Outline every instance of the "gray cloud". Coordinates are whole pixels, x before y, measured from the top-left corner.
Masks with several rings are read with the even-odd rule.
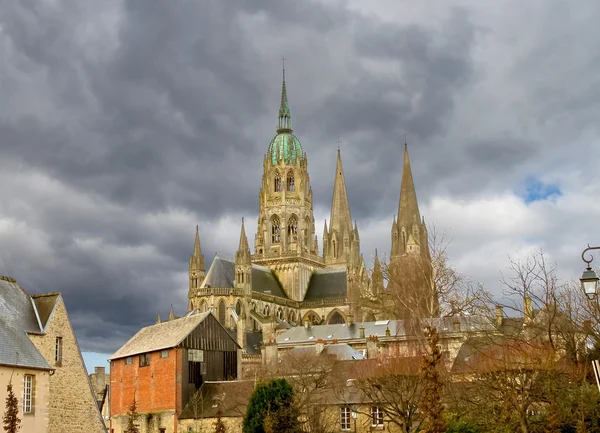
[[[112,352],[141,326],[152,322],[158,309],[165,315],[171,303],[181,312],[186,308],[186,269],[196,224],[200,225],[204,253],[209,263],[215,251],[234,254],[242,215],[249,219],[248,230],[254,229],[263,155],[274,135],[280,88],[280,56],[286,56],[289,97],[296,132],[307,152],[319,234],[330,206],[337,141],[339,135],[353,217],[370,237],[361,236],[367,259],[375,247],[389,248],[389,223],[397,208],[404,130],[407,134],[418,194],[427,219],[453,226],[458,234],[456,262],[466,264],[482,233],[459,226],[446,206],[443,214],[433,214],[438,197],[462,203],[516,191],[529,176],[554,176],[548,182],[561,184],[565,202],[584,180],[575,170],[582,161],[564,143],[572,143],[587,153],[586,164],[599,155],[594,146],[599,111],[595,77],[597,29],[593,20],[595,3],[566,15],[559,3],[546,2],[523,16],[508,5],[496,5],[494,14],[466,0],[431,11],[399,9],[397,4],[374,3],[368,14],[351,2],[211,1],[207,2],[77,1],[42,2],[30,0],[0,5],[0,152],[3,162],[0,187],[0,273],[16,277],[28,291],[62,291],[84,350]],[[556,215],[535,240],[559,251],[558,239],[575,239],[570,231],[551,241],[547,235],[572,215]],[[519,244],[505,240],[506,232],[495,232],[489,238],[511,249]],[[490,232],[499,224],[490,220]]]

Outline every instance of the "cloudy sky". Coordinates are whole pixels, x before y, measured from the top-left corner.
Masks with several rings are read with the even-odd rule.
[[[157,310],[166,315],[171,304],[179,314],[186,309],[187,267],[197,223],[205,256],[209,262],[216,251],[233,256],[237,244],[241,217],[247,217],[250,238],[255,230],[263,155],[274,136],[281,82],[281,56],[285,56],[288,91],[296,133],[308,155],[318,234],[329,211],[339,135],[352,215],[358,222],[365,261],[371,262],[374,250],[389,251],[391,222],[397,207],[405,129],[422,215],[452,238],[451,261],[465,274],[499,292],[499,272],[506,268],[508,256],[543,248],[566,279],[578,276],[584,268],[579,255],[587,243],[600,243],[600,188],[599,184],[600,52],[598,47],[600,3],[545,0],[483,2],[479,0],[297,1],[154,1],[8,0],[0,3],[0,274],[13,276],[30,292],[62,291],[84,352],[112,353],[140,327],[154,322]]]

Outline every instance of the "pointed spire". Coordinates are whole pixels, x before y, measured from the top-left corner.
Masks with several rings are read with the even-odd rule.
[[[330,231],[333,230],[337,231],[339,235],[352,231],[352,222],[348,200],[342,163],[340,150],[338,150],[336,169],[334,184],[330,222]]]
[[[175,318],[174,311],[172,303],[171,305],[169,315],[169,321],[172,320],[176,319]]]
[[[247,238],[245,231],[244,218],[242,218],[241,232],[240,235],[239,250],[242,251],[249,250],[249,246]]]
[[[196,227],[196,231],[194,247],[193,257],[197,258],[201,256],[201,251],[199,234],[198,225]]]
[[[400,196],[398,211],[398,226],[407,228],[412,227],[414,220],[421,221],[418,205],[408,153],[407,145],[405,142],[404,155],[404,160]]]
[[[160,324],[161,322],[160,312],[158,312],[156,324]]]
[[[380,260],[379,262],[378,251],[376,247],[375,251],[374,266],[374,268],[379,268],[380,266]]]
[[[277,132],[280,133],[284,132],[288,132],[292,130],[291,120],[291,116],[288,103],[286,83],[285,80],[285,64],[283,63],[283,75],[282,85],[281,102],[279,112],[278,123],[278,127]],[[284,63],[285,58],[283,58],[283,61]]]

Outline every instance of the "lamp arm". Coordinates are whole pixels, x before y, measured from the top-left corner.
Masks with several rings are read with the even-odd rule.
[[[590,257],[588,261],[585,257],[585,254],[592,250],[600,250],[600,246],[593,246],[593,247],[588,244],[588,248],[584,249],[581,256],[583,261],[587,264],[588,268],[590,268],[590,264],[593,260],[594,258],[592,254],[590,252],[589,257]]]

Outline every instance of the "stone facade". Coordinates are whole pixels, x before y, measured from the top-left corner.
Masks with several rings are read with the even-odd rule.
[[[308,169],[308,158],[293,130],[284,73],[281,102],[276,132],[263,159],[263,175],[259,193],[259,212],[253,250],[251,252],[243,220],[240,236],[240,242],[235,259],[216,257],[207,273],[201,249],[198,226],[189,268],[188,310],[212,310],[224,326],[241,333],[260,332],[264,341],[274,338],[281,329],[302,324],[307,320],[315,324],[331,324],[367,320],[372,317],[385,287],[381,278],[371,281],[361,254],[358,226],[351,216],[340,150],[338,151],[329,224],[325,221],[323,231],[323,248],[320,254],[313,212],[313,196]],[[413,263],[403,258],[407,256],[423,257],[430,262],[425,223],[420,216],[406,149],[405,154],[398,219],[394,218],[392,229],[392,257],[403,271]],[[428,302],[437,306],[437,297],[431,289],[431,279],[428,272],[422,285],[430,288],[421,291],[408,310],[421,312],[421,298],[436,298]],[[253,352],[246,345],[244,336],[240,341],[248,353]],[[405,273],[399,272],[396,277],[403,278]]]
[[[9,381],[13,386],[13,391],[19,402],[19,416],[21,419],[21,431],[29,433],[48,433],[48,408],[50,399],[49,390],[49,383],[50,371],[26,368],[17,368],[4,366],[0,366],[0,393],[4,397]],[[33,376],[32,412],[27,414],[23,414],[24,378],[25,374]],[[0,414],[0,418],[4,415],[5,409],[5,399],[1,399]]]
[[[110,408],[109,404],[110,398],[110,375],[105,372],[105,367],[95,367],[95,372],[89,375],[90,382],[95,395],[97,404],[106,425],[108,425],[110,417]]]
[[[48,408],[48,433],[78,433],[83,432],[98,433],[107,432],[98,410],[81,353],[66,310],[61,294],[49,294],[47,295],[33,295],[34,300],[46,296],[57,296],[55,305],[45,327],[45,333],[41,335],[30,335],[31,340],[38,350],[55,370],[49,378],[49,391],[51,396]],[[56,355],[58,338],[61,342],[61,355],[58,361]]]

